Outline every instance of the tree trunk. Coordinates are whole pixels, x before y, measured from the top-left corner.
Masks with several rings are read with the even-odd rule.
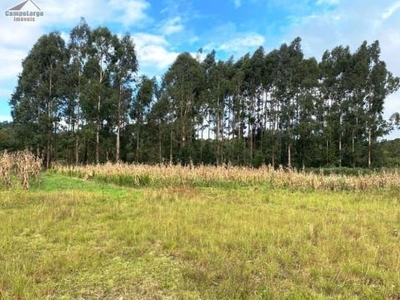
[[[52,79],[51,72],[52,74],[52,69],[50,66],[50,72],[48,96],[47,111],[47,123],[48,121],[46,148],[46,169],[50,168],[51,154],[52,133],[52,119],[51,121],[52,113],[52,102],[51,98],[52,90]]]
[[[159,159],[160,165],[163,161],[162,160],[162,141],[161,130],[159,130],[159,135],[158,133],[159,139]]]
[[[342,165],[342,147],[341,134],[339,138],[339,143],[338,147],[339,151],[339,167],[343,166]],[[354,138],[353,141],[354,143]]]
[[[116,162],[118,163],[120,160],[120,137],[121,119],[121,86],[119,89],[118,101],[117,114],[117,124],[116,143]]]
[[[78,165],[79,163],[79,138],[78,134],[75,138],[75,165]]]
[[[372,145],[371,129],[369,129],[368,132],[368,168],[372,167],[371,166],[371,143]]]
[[[170,135],[170,155],[169,164],[172,165],[173,159],[173,154],[172,152],[173,148],[172,150],[173,146],[173,133],[171,130]]]
[[[135,160],[137,164],[139,160],[140,143],[139,142],[140,136],[139,127],[137,128],[136,139],[136,147]]]
[[[96,140],[96,155],[95,153],[96,159],[96,164],[99,164],[99,160],[100,142],[100,109],[101,101],[101,97],[99,94],[98,98],[97,109],[97,117]]]

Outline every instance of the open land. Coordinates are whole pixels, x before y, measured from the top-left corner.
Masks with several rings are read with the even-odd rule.
[[[395,185],[378,188],[349,188],[341,178],[342,189],[338,188],[331,179],[311,180],[315,188],[279,183],[278,176],[275,183],[226,180],[200,181],[180,176],[181,180],[157,181],[143,174],[132,181],[128,175],[115,181],[96,170],[83,174],[82,170],[68,171],[61,169],[42,174],[40,182],[32,183],[30,190],[16,189],[0,189],[0,299],[400,299],[400,194]]]

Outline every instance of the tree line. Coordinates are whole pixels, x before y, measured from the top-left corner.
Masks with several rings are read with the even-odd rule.
[[[399,124],[399,114],[394,114],[390,121],[383,118],[384,103],[387,96],[399,88],[399,78],[393,76],[381,59],[379,42],[363,42],[355,52],[351,52],[349,47],[339,46],[324,52],[320,61],[304,57],[300,37],[267,53],[262,47],[237,59],[218,60],[214,50],[206,54],[201,50],[195,55],[185,52],[179,55],[160,80],[138,74],[139,67],[134,42],[130,35],[118,36],[104,26],[92,30],[84,19],[71,30],[69,40],[65,42],[58,32],[51,32],[40,37],[22,63],[22,70],[15,90],[11,97],[13,148],[29,149],[42,158],[48,168],[54,160],[75,164],[100,163],[107,161],[123,161],[143,163],[222,164],[257,166],[264,164],[301,168],[326,166],[351,167],[374,167],[382,165],[382,151],[377,142]]]

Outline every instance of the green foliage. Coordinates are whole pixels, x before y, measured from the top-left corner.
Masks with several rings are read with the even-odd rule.
[[[382,156],[383,161],[382,165],[389,168],[396,168],[400,167],[400,139],[396,139],[390,141],[386,140],[382,141],[379,145]]]
[[[22,64],[23,71],[18,78],[18,84],[11,98],[10,103],[12,110],[14,129],[15,133],[19,138],[22,141],[20,147],[36,150],[36,154],[44,157],[45,167],[50,167],[53,156],[52,149],[54,145],[54,139],[55,133],[58,129],[60,121],[60,110],[63,105],[63,101],[65,93],[66,72],[66,65],[69,59],[69,53],[65,47],[65,43],[58,32],[53,32],[49,34],[41,36],[35,44]]]
[[[236,59],[219,60],[214,50],[204,56],[181,53],[159,80],[145,76],[137,77],[139,66],[136,55],[135,43],[129,33],[120,37],[105,27],[91,29],[84,19],[70,31],[70,39],[66,45],[57,31],[40,37],[23,63],[23,70],[11,99],[13,126],[10,136],[3,137],[11,140],[7,147],[28,148],[44,158],[45,164],[49,167],[54,158],[73,164],[114,161],[134,161],[138,163],[211,164],[221,165],[225,163],[248,166],[271,165],[276,168],[280,165],[297,168],[340,167],[357,167],[378,168],[386,164],[378,141],[399,125],[396,112],[388,121],[383,118],[384,99],[399,88],[400,80],[391,73],[381,59],[379,41],[369,44],[365,40],[353,53],[348,46],[339,46],[324,52],[320,60],[304,57],[300,36],[267,53],[263,47]]]

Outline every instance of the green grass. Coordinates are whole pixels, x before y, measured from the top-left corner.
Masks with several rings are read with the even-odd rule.
[[[400,195],[394,191],[355,192],[293,192],[286,190],[271,190],[266,187],[240,187],[233,189],[218,187],[201,188],[197,187],[127,188],[44,173],[41,182],[28,191],[16,190],[0,191],[0,299],[400,299]]]

